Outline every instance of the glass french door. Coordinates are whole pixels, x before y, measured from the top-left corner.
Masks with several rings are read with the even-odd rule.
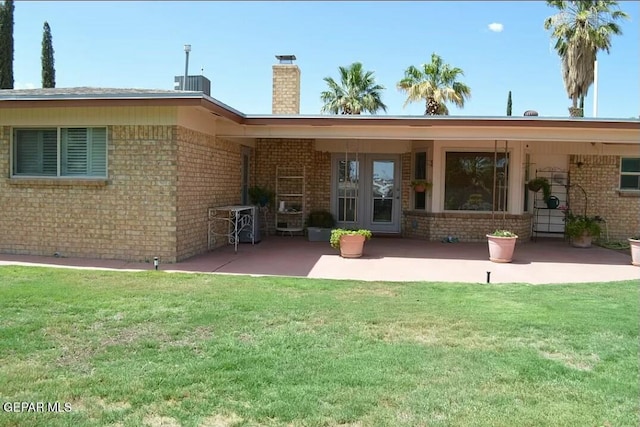
[[[400,206],[401,202],[400,179],[400,166],[399,157],[395,155],[379,155],[367,155],[366,177],[367,181],[364,205],[364,227],[377,232],[400,232]]]
[[[400,167],[399,156],[395,155],[371,154],[359,154],[361,155],[345,158],[335,154],[333,163],[334,183],[333,188],[332,209],[340,227],[351,228],[367,228],[376,232],[388,232],[393,233],[400,232],[400,206],[401,202],[400,179]]]
[[[360,191],[360,164],[359,160],[351,159],[342,159],[337,162],[338,169],[337,190],[337,213],[336,217],[337,221],[347,227],[356,225],[359,220],[358,208],[359,202],[358,198]]]

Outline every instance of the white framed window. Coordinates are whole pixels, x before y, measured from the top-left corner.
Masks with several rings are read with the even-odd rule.
[[[12,174],[16,177],[76,177],[107,178],[107,129],[103,127],[86,128],[82,127],[62,128],[14,129],[13,136],[12,163]]]
[[[428,168],[427,151],[417,151],[413,153],[413,173],[412,180],[427,180],[428,172],[427,168]],[[426,191],[419,192],[412,189],[413,197],[413,210],[426,210]]]
[[[640,190],[640,158],[621,158],[620,175],[620,190]]]

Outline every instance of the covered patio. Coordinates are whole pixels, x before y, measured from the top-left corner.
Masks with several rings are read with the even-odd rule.
[[[364,256],[359,259],[344,259],[326,242],[309,242],[299,236],[269,236],[258,244],[241,244],[236,255],[232,246],[225,246],[176,264],[163,264],[161,259],[159,269],[166,271],[284,276],[373,281],[422,281],[486,283],[488,274],[491,283],[528,283],[533,284],[602,282],[640,279],[640,268],[631,265],[631,258],[628,253],[595,246],[587,249],[574,248],[561,239],[540,239],[536,242],[522,242],[517,245],[513,263],[501,264],[489,262],[487,243],[445,243],[389,237],[375,237],[366,243]],[[154,264],[79,258],[62,258],[0,254],[0,266],[13,264],[129,270],[152,270]]]

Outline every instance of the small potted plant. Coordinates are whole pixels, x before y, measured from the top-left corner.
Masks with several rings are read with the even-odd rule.
[[[576,215],[567,210],[564,220],[565,222],[565,234],[570,237],[572,246],[580,248],[587,248],[591,247],[593,238],[599,237],[601,230],[600,223],[603,220],[598,216]]]
[[[335,218],[328,210],[314,210],[308,215],[306,223],[307,225],[307,236],[309,241],[330,241],[331,230],[335,225]]]
[[[272,202],[275,193],[271,190],[265,187],[258,186],[254,186],[247,189],[248,193],[249,199],[252,205],[257,205],[262,207],[269,206]]]
[[[410,183],[415,192],[421,193],[426,191],[430,189],[432,185],[431,183],[425,180],[414,180]]]
[[[551,187],[549,182],[547,178],[543,177],[537,177],[537,178],[530,180],[527,184],[528,189],[534,192],[539,192],[541,189],[543,192],[543,201],[548,204],[551,197]]]
[[[489,256],[490,261],[500,263],[507,263],[512,262],[516,241],[518,237],[516,234],[508,230],[499,229],[485,236],[488,238]]]
[[[640,266],[640,235],[636,235],[636,236],[631,237],[628,239],[630,246],[632,261],[632,265],[639,266]]]
[[[347,258],[357,258],[362,256],[365,241],[372,237],[371,231],[366,229],[350,230],[338,228],[331,231],[330,244],[335,249],[339,249],[342,257]]]

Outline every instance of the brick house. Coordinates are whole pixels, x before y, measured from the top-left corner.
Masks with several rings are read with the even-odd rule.
[[[256,185],[275,188],[277,166],[305,167],[305,210],[325,209],[331,211],[342,226],[371,228],[374,232],[437,240],[452,234],[462,241],[482,241],[494,227],[514,229],[524,241],[534,234],[548,235],[559,211],[537,209],[536,194],[526,190],[525,182],[541,173],[548,176],[561,203],[575,211],[604,217],[608,239],[619,240],[640,232],[640,121],[632,120],[549,119],[538,117],[481,118],[404,116],[299,116],[300,71],[294,63],[273,65],[273,115],[246,115],[201,92],[86,88],[17,90],[0,90],[0,253],[76,256],[147,261],[158,255],[164,262],[176,262],[208,250],[207,215],[208,207],[246,203],[246,187]],[[414,192],[410,182],[421,177],[434,184],[428,193]],[[267,224],[273,233],[277,220],[271,211]]]

